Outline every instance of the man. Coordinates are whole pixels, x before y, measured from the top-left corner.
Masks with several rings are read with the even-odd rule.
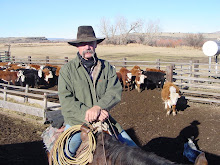
[[[77,40],[68,43],[73,46],[77,47],[78,51],[76,58],[70,61],[61,68],[59,75],[58,88],[59,96],[60,104],[61,102],[62,113],[66,127],[65,130],[72,126],[76,125],[80,125],[86,122],[104,121],[108,118],[118,133],[118,137],[121,141],[126,143],[132,146],[137,146],[130,138],[127,134],[113,118],[109,114],[109,110],[119,102],[120,102],[122,89],[121,85],[117,77],[115,69],[107,61],[98,59],[94,49],[98,46],[96,45],[100,43],[105,39],[96,38],[93,28],[90,26],[78,26]],[[77,149],[81,143],[80,133],[76,133],[69,139],[68,146],[68,150],[73,157]]]

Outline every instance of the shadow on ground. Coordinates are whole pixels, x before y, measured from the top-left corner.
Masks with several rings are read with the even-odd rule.
[[[43,145],[43,142],[41,141],[37,141],[35,142],[21,143],[13,144],[1,145],[0,148],[0,164],[3,165],[48,165],[47,158]]]

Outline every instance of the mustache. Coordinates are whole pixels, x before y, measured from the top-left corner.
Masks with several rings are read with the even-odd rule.
[[[84,50],[83,53],[84,56],[86,53],[96,54],[95,53],[93,50]]]

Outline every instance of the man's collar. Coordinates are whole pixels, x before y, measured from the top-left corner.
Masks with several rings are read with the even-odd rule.
[[[77,54],[75,62],[77,64],[77,68],[79,68],[81,65],[81,61],[78,55],[79,52],[77,52]]]

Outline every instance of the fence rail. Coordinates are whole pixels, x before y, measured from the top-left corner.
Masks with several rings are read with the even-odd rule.
[[[0,105],[2,105],[4,107],[12,106],[15,111],[24,112],[33,115],[45,118],[45,112],[51,109],[56,109],[60,107],[60,104],[58,103],[53,103],[48,100],[50,98],[55,96],[59,96],[57,91],[40,89],[31,88],[27,85],[24,87],[17,86],[0,83],[0,93],[2,93],[1,95],[3,98],[3,102],[1,99],[0,101]],[[17,103],[13,103],[7,102],[8,98],[11,98],[18,102],[23,103],[28,103],[26,102],[32,103],[36,103],[42,106],[42,108],[38,108],[30,106],[22,105],[14,105]],[[34,92],[40,92],[38,93],[32,93]],[[16,95],[16,97],[13,96]],[[21,107],[23,108],[18,108]]]
[[[10,51],[0,51],[0,61],[3,62],[7,62],[11,61]]]

